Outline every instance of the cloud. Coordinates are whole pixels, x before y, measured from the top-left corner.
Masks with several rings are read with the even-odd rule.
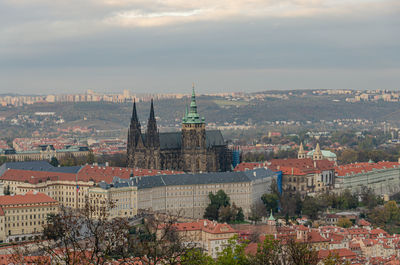
[[[212,76],[207,84],[213,88],[228,84],[259,88],[271,81],[270,87],[305,87],[304,83],[286,79],[285,75],[300,77],[302,69],[321,69],[324,74],[318,84],[323,84],[324,80],[333,84],[341,84],[334,81],[342,76],[349,80],[352,73],[356,73],[354,84],[369,84],[360,80],[363,73],[371,79],[375,68],[383,77],[386,70],[392,74],[387,80],[378,79],[391,88],[399,79],[394,77],[400,66],[400,37],[397,33],[400,26],[400,1],[396,0],[208,0],[196,1],[174,0],[1,0],[0,5],[0,67],[1,79],[0,90],[10,87],[16,88],[67,87],[72,85],[76,87],[81,83],[88,87],[92,86],[121,88],[137,81],[140,86],[146,88],[146,82],[153,83],[152,90],[162,86],[162,82],[155,83],[159,76],[164,76],[166,86],[173,87],[175,83],[183,84],[192,80],[206,81],[208,76]],[[279,69],[265,75],[258,69]],[[277,72],[284,82],[280,84],[279,78],[270,78]],[[231,83],[225,81],[231,75],[236,76]],[[329,77],[330,69],[335,69],[336,73]],[[311,78],[312,70],[305,73]]]

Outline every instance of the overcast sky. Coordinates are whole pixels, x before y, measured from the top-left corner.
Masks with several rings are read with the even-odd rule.
[[[0,0],[0,93],[55,93],[82,92],[89,88],[101,92],[117,92],[127,89],[137,92],[187,92],[195,81],[198,92],[253,91],[276,89],[333,88],[342,89],[400,89],[400,0],[185,0]]]

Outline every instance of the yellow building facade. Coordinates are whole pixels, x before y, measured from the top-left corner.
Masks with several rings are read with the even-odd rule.
[[[59,211],[59,206],[58,202],[45,194],[36,192],[30,192],[20,195],[14,195],[0,196],[0,242],[15,242],[36,239],[40,237],[47,219],[48,214],[55,214]]]

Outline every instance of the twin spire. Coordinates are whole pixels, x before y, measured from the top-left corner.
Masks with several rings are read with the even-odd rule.
[[[138,118],[136,107],[136,101],[134,100],[132,115],[131,119],[131,123],[135,123],[139,125],[140,128],[140,122]],[[151,103],[150,112],[149,121],[156,121],[154,111],[153,99],[151,99]]]
[[[129,141],[135,141],[132,144],[135,146],[140,142],[144,143],[144,141],[147,146],[152,146],[156,147],[159,146],[159,136],[154,112],[154,108],[153,99],[151,99],[151,102],[150,113],[147,125],[146,135],[146,139],[143,139],[141,132],[141,127],[140,122],[138,118],[136,107],[136,102],[134,101],[132,114],[130,132],[129,131],[128,142],[130,138],[131,140]]]

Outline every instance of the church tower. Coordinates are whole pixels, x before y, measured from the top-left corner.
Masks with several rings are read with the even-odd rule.
[[[143,151],[144,149],[144,145],[142,136],[141,131],[141,126],[137,115],[136,106],[136,102],[134,101],[132,114],[129,131],[128,131],[127,154],[127,160],[128,167],[142,167],[142,163],[144,156],[143,152],[142,154],[138,153],[138,151]]]
[[[154,111],[153,100],[152,98],[151,101],[150,113],[147,125],[146,136],[146,156],[147,168],[152,169],[156,169],[160,168],[160,144],[159,133],[157,127]]]
[[[306,158],[307,153],[304,149],[303,144],[301,141],[298,153],[298,159],[302,159]]]
[[[317,143],[316,147],[313,154],[313,160],[321,160],[323,159],[323,155],[321,150],[320,147],[319,143]]]
[[[191,172],[207,172],[207,152],[206,139],[205,122],[204,118],[200,118],[200,117],[197,111],[197,107],[195,94],[194,85],[193,86],[190,106],[189,113],[188,110],[183,118],[182,127],[182,149],[183,167],[184,171]]]

